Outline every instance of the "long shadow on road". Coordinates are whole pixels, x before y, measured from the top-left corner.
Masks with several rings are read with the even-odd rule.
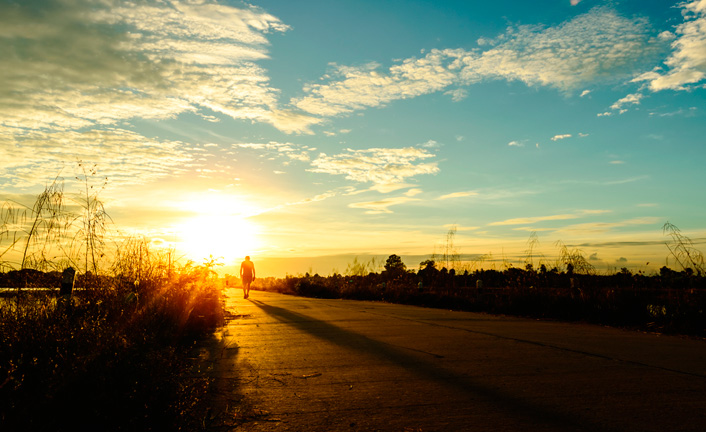
[[[552,409],[512,395],[476,382],[469,377],[448,370],[432,362],[420,358],[389,344],[368,337],[364,335],[346,330],[332,324],[255,300],[251,300],[252,304],[276,319],[320,339],[339,346],[379,358],[404,368],[423,378],[437,382],[448,388],[476,397],[480,397],[506,411],[514,417],[525,419],[526,423],[548,426],[559,430],[584,431],[610,431],[603,425],[597,424],[573,414],[558,412]]]

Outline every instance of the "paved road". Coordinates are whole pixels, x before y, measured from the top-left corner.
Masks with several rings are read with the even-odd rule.
[[[369,302],[310,299],[253,291],[248,301],[233,290],[228,307],[234,315],[221,335],[221,344],[203,352],[218,379],[218,417],[223,430],[250,431],[580,431],[706,431],[706,341],[664,336],[589,325],[551,322]]]

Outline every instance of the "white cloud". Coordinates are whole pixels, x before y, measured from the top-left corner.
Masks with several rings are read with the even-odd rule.
[[[323,121],[317,118],[286,110],[273,109],[269,111],[266,110],[260,113],[261,115],[252,117],[253,119],[272,124],[276,128],[286,133],[314,134],[309,127],[313,125],[319,124]],[[232,117],[239,118],[237,113]]]
[[[464,66],[461,76],[470,83],[486,78],[496,78],[522,81],[530,85],[541,85],[554,87],[563,90],[572,90],[583,84],[602,79],[614,79],[620,75],[628,76],[633,66],[652,50],[648,43],[649,26],[646,20],[624,18],[609,8],[599,7],[555,27],[523,26],[508,29],[507,40],[479,55],[469,55],[462,59]]]
[[[365,108],[383,105],[395,100],[410,98],[444,89],[456,80],[456,74],[449,69],[449,65],[454,59],[449,50],[433,50],[423,57],[407,59],[383,72],[379,63],[370,63],[357,67],[332,65],[332,70],[328,75],[339,80],[325,84],[310,84],[303,89],[309,95],[299,98],[293,99],[292,104],[305,111],[316,115],[331,116]]]
[[[466,191],[464,192],[457,192],[444,195],[438,197],[436,200],[444,200],[448,199],[466,197],[473,196],[477,196],[478,194],[477,192],[473,191]]]
[[[630,94],[620,99],[613,104],[610,108],[614,110],[622,110],[624,106],[629,105],[639,105],[641,100],[645,96],[640,93],[633,93],[635,94]]]
[[[406,179],[423,174],[436,174],[439,170],[436,162],[419,162],[435,156],[424,149],[408,147],[406,148],[374,148],[362,150],[356,150],[348,149],[346,153],[330,156],[322,153],[311,163],[314,168],[307,170],[313,172],[340,175],[345,175],[347,179],[363,183],[373,183],[372,189],[382,192],[387,192],[407,186],[405,183]]]
[[[575,6],[579,4],[582,0],[570,0],[570,4],[573,6]]]
[[[97,164],[100,175],[107,177],[111,184],[119,185],[132,184],[142,184],[167,176],[184,172],[190,162],[194,160],[193,153],[181,142],[148,138],[132,131],[120,129],[90,130],[82,132],[66,131],[49,132],[17,130],[0,126],[0,159],[4,168],[0,172],[0,186],[25,187],[40,185],[62,173],[71,177],[78,160],[88,164]]]
[[[591,93],[591,91],[589,90],[584,90],[580,95],[580,97],[584,97]]]
[[[333,131],[323,131],[324,135],[331,137],[335,136],[340,133],[341,134],[346,134],[351,132],[351,129],[342,129],[337,132]]]
[[[267,72],[255,63],[267,57],[267,33],[287,31],[288,27],[272,16],[254,7],[239,8],[206,2],[146,1],[138,3],[52,0],[38,7],[16,3],[0,6],[0,56],[4,60],[0,72],[0,124],[27,129],[47,128],[76,129],[99,125],[110,125],[133,118],[152,119],[172,118],[184,112],[201,112],[209,122],[215,120],[209,110],[235,118],[271,123],[285,132],[308,133],[310,125],[320,122],[310,116],[288,112],[277,108],[277,90],[270,86]]]
[[[449,95],[452,97],[452,101],[455,102],[459,102],[467,98],[469,92],[465,89],[460,88],[458,89],[451,90],[444,92],[445,95]]]
[[[665,73],[659,68],[639,76],[634,81],[646,81],[650,89],[654,92],[667,89],[676,90],[687,89],[706,80],[706,0],[696,0],[694,1],[686,2],[679,4],[683,9],[684,22],[676,28],[674,34],[661,34],[660,39],[668,41],[672,39],[671,46],[673,50],[664,63],[667,68]]]
[[[512,141],[508,143],[508,146],[523,147],[526,145],[522,142],[518,141]]]
[[[305,145],[299,145],[288,142],[282,143],[271,141],[267,143],[244,143],[234,144],[232,148],[239,149],[249,149],[262,151],[264,155],[277,158],[281,157],[285,157],[291,160],[303,162],[308,162],[311,158],[310,152],[315,151],[315,149]]]
[[[558,134],[551,138],[552,141],[556,141],[565,139],[573,137],[572,136],[572,134]]]
[[[672,41],[678,37],[673,33],[669,31],[662,31],[658,36],[659,39],[666,41]]]
[[[359,66],[343,66],[334,64],[324,83],[313,83],[304,87],[305,96],[293,99],[291,103],[303,111],[320,116],[333,116],[367,108],[382,106],[392,101],[409,98],[444,90],[452,85],[468,85],[491,79],[520,80],[529,85],[549,86],[568,91],[586,83],[604,79],[615,80],[619,75],[629,76],[634,65],[656,49],[648,43],[649,26],[646,20],[624,18],[609,8],[598,7],[556,27],[524,26],[509,28],[506,33],[492,41],[483,40],[482,46],[490,47],[486,51],[457,49],[434,49],[421,58],[409,58],[386,69],[374,62]],[[467,94],[458,89],[445,91],[457,100]]]
[[[441,144],[434,140],[428,140],[427,142],[420,144],[421,147],[426,148],[431,148],[429,149],[437,148],[441,147]]]

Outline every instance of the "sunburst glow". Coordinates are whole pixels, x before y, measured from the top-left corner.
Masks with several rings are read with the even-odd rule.
[[[224,263],[230,263],[254,252],[259,247],[258,234],[259,230],[257,225],[247,218],[244,208],[233,202],[232,198],[228,199],[219,198],[201,199],[186,203],[181,206],[197,214],[176,227],[177,234],[180,242],[179,248],[188,258],[198,261],[212,256]]]
[[[210,257],[220,258],[222,262],[228,263],[251,253],[257,248],[257,233],[256,226],[247,220],[236,216],[224,216],[202,215],[191,219],[179,227],[179,235],[181,239],[181,248],[190,259],[199,260]]]

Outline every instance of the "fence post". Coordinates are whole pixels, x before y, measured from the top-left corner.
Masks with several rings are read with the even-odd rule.
[[[67,267],[62,273],[62,277],[60,289],[60,298],[64,301],[70,301],[72,296],[72,292],[74,287],[74,282],[76,270],[71,267]]]

